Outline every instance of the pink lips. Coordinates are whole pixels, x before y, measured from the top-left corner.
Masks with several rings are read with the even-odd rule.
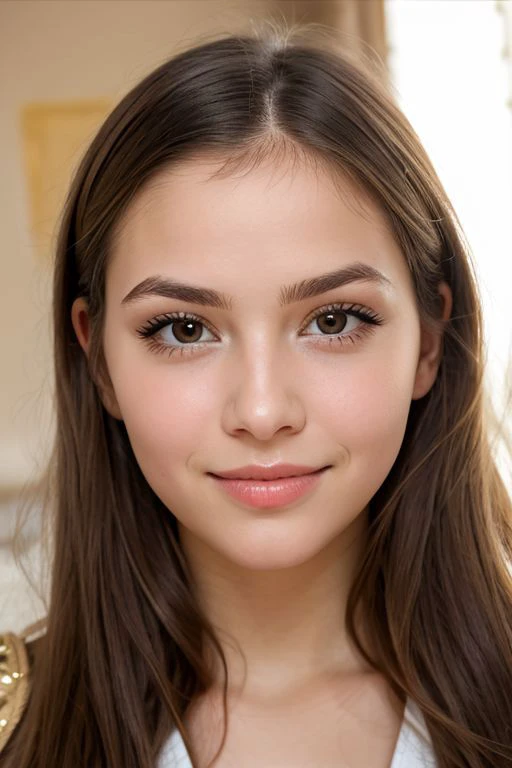
[[[280,465],[273,468],[267,468],[267,474],[277,474],[281,472],[287,472],[289,476],[282,476],[275,479],[246,479],[239,477],[229,478],[212,475],[215,480],[229,495],[238,500],[253,507],[266,509],[284,506],[291,503],[304,495],[318,485],[324,472],[328,467],[313,471],[309,468],[302,468],[309,472],[290,477],[291,465]],[[263,468],[259,467],[252,472],[262,473]],[[246,474],[250,474],[251,468],[245,468]],[[301,469],[294,465],[293,470],[295,472]]]

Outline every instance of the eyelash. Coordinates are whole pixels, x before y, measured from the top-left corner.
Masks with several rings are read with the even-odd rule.
[[[177,351],[182,355],[187,354],[193,354],[200,347],[212,342],[194,342],[180,346],[172,346],[157,340],[157,334],[164,328],[176,322],[194,322],[207,328],[211,333],[215,335],[211,326],[200,317],[192,313],[177,312],[159,315],[150,320],[136,331],[138,336],[149,345],[150,350],[159,353],[167,353],[169,357]],[[343,345],[349,343],[355,344],[357,339],[375,331],[375,327],[382,325],[384,321],[381,316],[360,304],[330,304],[317,310],[308,317],[301,330],[311,324],[314,320],[323,315],[340,313],[355,317],[362,321],[362,325],[358,327],[349,334],[325,334],[324,338],[328,340],[328,345],[337,342]]]

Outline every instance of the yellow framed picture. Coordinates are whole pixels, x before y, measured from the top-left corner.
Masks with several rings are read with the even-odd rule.
[[[73,172],[99,127],[113,106],[112,102],[102,99],[85,101],[38,103],[25,105],[21,112],[21,128],[24,164],[26,179],[31,233],[36,251],[40,258],[49,258],[55,243],[56,229]]]

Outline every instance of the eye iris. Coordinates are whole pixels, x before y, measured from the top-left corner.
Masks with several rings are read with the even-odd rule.
[[[186,320],[182,321],[174,321],[172,324],[173,333],[178,341],[197,341],[201,335],[201,330],[200,323],[192,320]],[[176,332],[177,329],[186,329],[183,334],[184,338],[180,338],[180,332]]]
[[[344,328],[347,322],[347,318],[346,314],[339,312],[327,312],[329,313],[324,313],[317,318],[317,322],[321,330],[327,330],[335,334],[341,332]],[[327,328],[321,328],[322,318],[328,318],[325,324]],[[336,325],[341,323],[341,327],[337,328],[336,329]]]

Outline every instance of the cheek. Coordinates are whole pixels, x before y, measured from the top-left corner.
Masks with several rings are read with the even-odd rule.
[[[207,382],[184,380],[156,368],[152,373],[141,373],[133,383],[133,387],[124,386],[118,396],[119,402],[132,447],[143,472],[150,483],[160,484],[160,478],[169,478],[173,467],[183,466],[198,449],[204,436],[205,425],[209,423],[209,413],[212,407],[212,390]]]
[[[323,369],[322,384],[309,378],[305,386],[321,394],[315,406],[316,420],[327,440],[335,444],[346,470],[349,487],[362,499],[369,500],[384,481],[400,451],[407,423],[416,371],[418,337],[412,334],[399,340],[394,334],[392,343],[383,344],[381,349],[362,354],[347,356],[343,365],[338,364]]]
[[[390,377],[381,377],[362,379],[354,389],[346,393],[336,412],[331,415],[340,441],[345,441],[353,466],[363,470],[368,479],[372,474],[383,481],[395,460],[403,440],[410,406],[410,389]]]
[[[383,445],[397,433],[402,433],[410,407],[413,377],[402,370],[398,370],[388,365],[368,371],[355,372],[347,386],[342,386],[335,411],[332,415],[336,420],[341,432],[346,432],[350,445],[372,447],[378,443]],[[336,419],[336,412],[340,416]]]

